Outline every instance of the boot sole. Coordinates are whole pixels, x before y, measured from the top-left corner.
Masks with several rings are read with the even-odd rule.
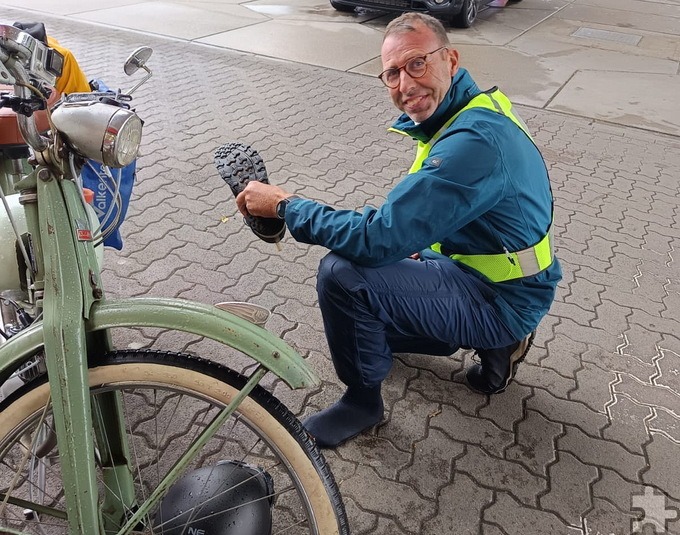
[[[267,184],[269,183],[265,165],[261,157],[257,151],[248,145],[240,143],[228,143],[222,145],[215,150],[214,157],[214,163],[220,176],[230,188],[235,197],[243,191],[249,182],[255,180]]]
[[[258,152],[248,145],[240,143],[228,143],[222,145],[215,150],[214,157],[214,164],[220,176],[230,188],[234,197],[238,196],[245,188],[250,181],[258,181],[269,185],[266,168],[264,162]],[[257,217],[248,215],[244,217],[245,222],[258,237],[268,243],[277,243],[282,239],[285,233],[285,222],[281,219]]]

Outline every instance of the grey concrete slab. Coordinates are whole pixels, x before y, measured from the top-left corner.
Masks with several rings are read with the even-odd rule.
[[[274,19],[306,21],[360,23],[375,18],[377,14],[365,12],[348,13],[336,11],[327,0],[288,0],[284,2],[272,0],[252,0],[242,5],[251,10],[265,15]]]
[[[361,25],[320,22],[306,22],[283,20],[271,20],[255,26],[251,26],[198,39],[197,42],[278,58],[341,70],[347,70],[378,56],[383,35],[375,30]],[[304,33],[304,40],[298,37]]]
[[[187,5],[199,9],[211,11],[220,11],[231,5],[243,3],[243,0],[196,0],[198,1],[190,0],[165,0],[169,2]]]
[[[614,31],[639,36],[638,32],[611,26],[604,26],[570,20],[553,18],[514,40],[508,47],[536,57],[552,61],[555,67],[565,67],[574,71],[578,69],[610,70],[672,74],[676,73],[678,68],[678,60],[668,56],[676,53],[672,44],[663,37],[657,38],[654,46],[645,42],[646,32],[638,45],[629,45],[611,40],[579,37],[573,34],[584,27],[606,31]],[[662,47],[661,42],[669,43],[669,47]]]
[[[9,0],[3,3],[3,5],[15,8],[33,10],[50,14],[68,15],[101,9],[105,9],[111,6],[111,2],[107,0],[96,0],[84,2],[83,0],[59,0],[58,2],[53,0]],[[139,3],[139,0],[121,0],[116,2],[116,5],[129,5]]]
[[[258,14],[239,5],[223,5],[219,11],[212,11],[172,2],[144,2],[132,5],[115,7],[82,13],[75,15],[78,19],[113,26],[185,39],[194,39],[268,20],[262,15]]]
[[[621,124],[680,136],[680,108],[676,103],[680,94],[680,77],[672,75],[654,74],[647,74],[632,75],[628,73],[579,71],[549,104],[547,108]],[[588,97],[584,98],[586,92]]]
[[[556,16],[564,19],[584,21],[639,30],[677,35],[680,24],[680,6],[675,5],[663,4],[656,6],[654,2],[629,2],[623,6],[616,4],[602,4],[598,1],[588,0],[577,0],[572,4],[559,11]]]
[[[554,97],[573,74],[573,70],[540,57],[533,56],[519,51],[501,48],[472,45],[461,45],[456,47],[459,51],[461,64],[473,73],[478,84],[483,88],[487,88],[497,85],[516,103],[531,106],[542,107]]]

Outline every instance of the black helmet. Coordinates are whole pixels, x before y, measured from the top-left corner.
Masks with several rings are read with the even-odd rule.
[[[271,508],[273,500],[273,481],[270,475],[262,469],[237,461],[221,461],[215,466],[208,466],[192,471],[178,480],[163,499],[154,519],[154,533],[173,535],[203,534],[208,535],[270,535],[272,528]]]

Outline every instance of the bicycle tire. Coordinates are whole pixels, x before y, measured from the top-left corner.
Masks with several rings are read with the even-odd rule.
[[[143,494],[146,487],[153,488],[153,482],[146,481],[147,473],[160,471],[158,467],[172,464],[175,451],[181,451],[182,442],[191,443],[191,429],[205,424],[186,416],[169,435],[158,436],[158,422],[163,412],[173,408],[172,413],[213,414],[226,405],[247,381],[245,377],[226,367],[208,360],[183,354],[151,350],[114,351],[88,364],[91,396],[106,391],[119,391],[124,402],[126,429],[131,451],[135,450],[135,472],[140,478],[135,483],[136,492]],[[293,522],[295,533],[313,533],[318,535],[349,534],[348,522],[338,487],[323,456],[295,416],[275,397],[258,385],[242,403],[222,429],[230,425],[234,438],[220,432],[205,446],[200,460],[191,467],[209,466],[232,451],[244,452],[272,465],[264,468],[274,474],[286,492],[275,497],[278,528],[286,527],[282,522]],[[49,386],[44,375],[24,385],[0,403],[0,494],[8,488],[8,480],[16,475],[17,463],[11,460],[28,450],[22,445],[28,436],[36,436],[50,422],[40,424],[40,417],[49,399]],[[13,496],[23,499],[31,498],[66,514],[60,490],[58,465],[49,464],[50,472],[42,483],[44,490],[40,494],[27,469],[19,475],[22,484],[14,487]],[[66,521],[42,514],[27,520],[20,506],[8,504],[3,511],[0,498],[0,525],[27,533],[67,533]],[[50,449],[49,453],[41,452],[40,463],[52,462],[57,453],[56,441],[45,440],[42,449]],[[156,445],[155,451],[148,431],[153,427],[145,411],[155,411]],[[158,456],[151,462],[136,450],[146,448]],[[148,520],[141,533],[156,533]],[[296,496],[289,495],[287,484],[295,488]],[[186,399],[187,408],[176,409]],[[249,463],[250,459],[238,458]]]

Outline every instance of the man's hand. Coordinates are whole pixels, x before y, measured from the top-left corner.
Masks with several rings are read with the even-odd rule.
[[[256,181],[251,181],[236,198],[236,203],[239,210],[244,216],[249,215],[271,218],[276,218],[276,207],[280,201],[292,195],[277,186],[266,184]]]

